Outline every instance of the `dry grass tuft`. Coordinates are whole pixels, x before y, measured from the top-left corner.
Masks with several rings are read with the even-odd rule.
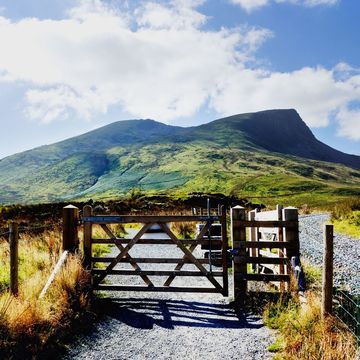
[[[195,229],[196,224],[193,222],[174,222],[172,223],[171,224],[171,229],[174,233],[176,235],[184,239],[191,239],[195,238],[196,227]]]
[[[307,306],[300,306],[296,301],[292,300],[285,302],[281,300],[278,302],[269,304],[266,309],[264,315],[265,323],[270,327],[279,330],[280,336],[275,347],[278,352],[273,359],[281,359],[296,360],[300,359],[317,360],[348,360],[359,359],[359,355],[354,337],[346,328],[333,317],[329,317],[325,319],[321,318],[319,297],[309,295]]]
[[[21,235],[19,249],[20,262],[19,267],[20,283],[18,296],[14,297],[6,290],[0,293],[0,358],[29,358],[43,349],[55,335],[68,328],[73,320],[87,308],[88,298],[89,274],[82,268],[80,256],[76,255],[69,255],[66,263],[53,282],[45,296],[41,300],[38,297],[60,255],[60,234],[51,232],[34,237],[27,235]],[[7,252],[0,252],[0,263],[6,263]]]

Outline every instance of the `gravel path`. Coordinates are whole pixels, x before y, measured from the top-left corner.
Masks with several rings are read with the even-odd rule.
[[[336,286],[344,287],[352,292],[356,293],[360,293],[360,239],[356,239],[340,234],[335,234],[334,239],[334,281]],[[329,220],[329,214],[318,214],[314,215],[300,216],[300,242],[301,254],[310,261],[313,265],[322,265],[323,251],[323,224]]]
[[[270,359],[272,354],[267,351],[268,346],[274,342],[275,338],[273,332],[262,324],[261,318],[251,314],[238,314],[228,306],[228,299],[224,298],[219,294],[214,294],[130,293],[109,292],[106,299],[100,301],[105,315],[102,321],[95,325],[95,330],[90,334],[79,338],[71,345],[67,354],[63,359],[87,359],[91,360],[112,359],[157,359],[204,359],[208,360],[227,359]],[[131,249],[130,254],[135,257],[179,257],[182,253],[175,246],[157,245],[140,245]],[[208,279],[183,277],[175,279],[173,286],[195,286],[202,282],[201,286],[209,287]],[[128,284],[144,284],[139,277],[128,278]],[[174,265],[160,265],[162,270],[173,269]],[[156,284],[161,284],[165,278],[157,277],[150,278],[157,280]],[[183,270],[195,270],[189,265]],[[112,279],[114,283],[119,282],[118,278]],[[127,269],[126,264],[122,264],[122,269]],[[146,269],[146,264],[141,264],[142,269]],[[154,265],[147,264],[150,268],[154,269]]]

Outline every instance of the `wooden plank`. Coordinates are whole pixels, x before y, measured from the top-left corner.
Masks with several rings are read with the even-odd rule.
[[[249,241],[253,242],[254,241],[258,241],[258,229],[255,227],[250,227],[249,230]],[[255,220],[258,209],[256,208],[248,213],[248,220],[250,221]],[[258,257],[258,249],[254,248],[253,247],[250,251],[250,255],[253,257]],[[257,265],[256,264],[252,266],[252,271],[257,273],[258,271]]]
[[[252,220],[253,221],[245,220],[236,220],[234,223],[235,226],[256,227],[272,228],[274,227],[295,228],[299,227],[298,226],[298,221],[290,220],[285,221],[273,220],[260,221]]]
[[[68,250],[65,250],[62,254],[53,270],[48,279],[39,296],[39,300],[40,299],[44,297],[47,291],[54,280],[57,274],[64,264],[65,263],[68,256],[69,252]]]
[[[124,291],[147,292],[178,292],[185,293],[183,292],[192,293],[216,293],[220,292],[215,288],[195,287],[165,287],[167,286],[158,287],[133,286],[118,285],[100,284],[94,287],[95,290],[114,291]]]
[[[128,261],[135,270],[140,271],[141,269],[138,265],[132,258],[128,253],[125,255],[125,259],[129,260]],[[108,227],[104,224],[101,225],[102,228],[108,236],[110,236],[113,240],[117,238],[116,237]],[[147,285],[152,286],[153,286],[153,284],[149,278],[145,275],[140,275],[143,280]],[[116,244],[116,245],[120,251],[120,252],[124,251],[124,247],[120,244]]]
[[[290,281],[290,277],[289,275],[279,274],[246,274],[245,276],[246,280],[251,281]]]
[[[277,210],[273,210],[269,211],[265,211],[257,212],[254,220],[260,221],[267,220],[279,220],[278,218],[278,214]]]
[[[283,228],[279,227],[277,230],[277,234],[276,234],[278,242],[283,242]],[[281,263],[279,266],[279,274],[288,274],[287,270],[287,266],[283,266],[287,264],[288,263]],[[278,212],[278,220],[282,220],[282,214],[283,206],[278,204],[276,207],[276,211]],[[286,257],[286,249],[282,249],[278,248],[278,254],[280,258],[282,258]],[[280,285],[280,289],[282,292],[288,290],[285,283],[283,281]]]
[[[261,233],[265,235],[272,234],[276,235],[278,233],[279,227],[270,227],[272,228],[265,227],[261,227],[257,230]]]
[[[271,257],[270,258],[264,257],[246,257],[242,259],[248,263],[255,264],[287,264],[288,259],[287,258]]]
[[[153,224],[149,223],[148,223],[144,225],[129,243],[127,246],[123,248],[123,249],[106,268],[107,271],[111,270],[115,267],[119,260],[127,255],[129,251],[136,243],[146,232],[151,226]],[[106,274],[102,274],[97,280],[97,284],[99,284],[106,276]]]
[[[175,243],[170,239],[138,239],[140,240],[136,243],[138,244],[159,245],[172,245]],[[127,244],[132,240],[130,239],[117,238],[115,239],[95,239],[95,238],[91,240],[93,244]],[[198,242],[196,240],[186,239],[178,239],[185,245],[198,245],[207,245],[210,241],[206,239],[203,239]],[[211,243],[217,246],[221,246],[223,241],[219,240],[211,240]]]
[[[264,250],[260,249],[259,252],[259,253],[261,257],[273,258],[277,258],[280,256],[276,253],[274,253],[268,250]]]
[[[183,251],[187,258],[189,258],[193,263],[208,279],[215,287],[221,294],[222,290],[222,287],[212,275],[212,274],[207,271],[204,267],[195,257],[177,238],[173,233],[164,223],[160,223],[161,226],[164,232],[173,240],[175,244],[177,244],[179,248]]]
[[[222,291],[223,296],[228,296],[229,291],[228,288],[228,242],[227,233],[226,214],[226,210],[225,206],[221,206],[219,213],[220,215],[221,213],[221,225],[222,247],[222,256],[223,286],[223,293]]]
[[[92,245],[91,236],[92,238],[92,223],[88,222],[86,222],[85,224],[84,222],[83,233],[83,251],[84,255],[83,264],[86,269],[90,269],[91,267]],[[86,205],[83,209],[83,215],[86,216],[91,216],[93,211],[91,206],[90,205]]]
[[[190,246],[189,251],[192,253],[201,241],[208,230],[208,223],[206,223],[203,227],[200,232],[196,238],[194,243]],[[175,268],[176,271],[181,270],[184,265],[186,260],[188,260],[187,256],[185,254],[182,259],[182,260],[179,261]],[[176,276],[172,275],[168,277],[168,279],[164,282],[164,286],[170,286],[175,277]]]
[[[108,271],[108,274],[114,275],[135,276],[143,275],[154,276],[177,276],[204,277],[203,273],[199,271],[180,271],[168,270],[170,271],[164,270],[122,270],[114,269]],[[105,269],[93,269],[92,272],[94,274],[103,274],[105,271]],[[216,277],[220,277],[224,274],[221,270],[216,272],[212,272],[212,275]]]
[[[172,264],[177,264],[184,260],[181,258],[133,258],[131,259],[137,263],[154,263],[160,264],[162,263],[167,264],[165,263]],[[101,263],[106,262],[111,262],[116,258],[114,257],[92,257],[92,262],[97,262]],[[203,264],[207,264],[209,263],[209,259],[205,259],[199,258],[198,261]],[[126,258],[124,258],[120,260],[119,259],[118,263],[129,263],[129,260]],[[192,260],[187,259],[183,261],[186,264],[192,264]]]
[[[158,223],[181,222],[203,222],[208,220],[209,218],[208,216],[197,216],[185,215],[181,216],[177,215],[157,216],[149,215],[139,216],[135,215],[113,216],[100,216],[82,217],[83,222],[91,222],[94,224],[124,223]],[[219,221],[220,217],[218,216],[210,216],[211,222]]]
[[[240,206],[236,206],[231,209],[231,220],[232,242],[232,247],[236,255],[233,258],[233,287],[235,302],[239,304],[239,305],[243,305],[247,289],[247,285],[246,278],[244,277],[247,272],[247,266],[246,262],[240,260],[246,256],[246,227],[242,224],[246,223],[246,217],[245,208]]]
[[[292,246],[292,244],[288,242],[281,242],[265,241],[261,241],[255,242],[247,241],[240,245],[241,247],[250,248],[260,248],[258,249],[265,248],[287,248],[291,246]]]

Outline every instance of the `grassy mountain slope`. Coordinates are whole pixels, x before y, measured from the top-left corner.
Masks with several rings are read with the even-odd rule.
[[[253,198],[277,200],[283,196],[290,197],[294,203],[311,203],[335,200],[345,196],[360,194],[360,157],[339,152],[318,141],[294,110],[272,110],[262,112],[238,115],[214,121],[208,124],[187,128],[175,127],[149,120],[137,120],[117,122],[74,138],[11,156],[0,160],[0,203],[55,201],[76,198],[110,198],[125,194],[132,188],[138,188],[149,193],[166,192],[180,195],[192,192],[219,192]]]

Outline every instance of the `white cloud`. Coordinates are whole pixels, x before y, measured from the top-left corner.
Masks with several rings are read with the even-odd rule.
[[[183,116],[190,116],[206,101],[226,70],[232,64],[242,67],[242,62],[249,58],[252,51],[271,33],[263,29],[225,29],[215,32],[200,30],[205,17],[193,8],[201,1],[182,1],[170,6],[148,3],[137,9],[130,25],[128,15],[108,8],[98,1],[82,1],[78,7],[69,12],[70,18],[59,21],[30,18],[15,22],[0,17],[0,43],[2,50],[0,69],[15,81],[25,81],[33,85],[26,98],[30,107],[26,113],[31,117],[49,121],[58,116],[63,116],[68,108],[88,117],[90,113],[118,104],[126,111],[137,116],[150,117],[167,121]],[[57,111],[51,111],[52,105]]]
[[[234,4],[239,5],[247,11],[250,12],[254,10],[262,7],[270,3],[270,0],[229,0]]]
[[[338,133],[340,136],[344,136],[354,140],[360,140],[360,109],[356,109],[352,110],[345,108],[341,108],[336,117],[339,122],[340,126]]]
[[[26,107],[25,112],[29,118],[46,122],[68,117],[69,113],[76,113],[79,118],[90,119],[100,113],[106,113],[110,106],[116,106],[135,117],[153,118],[164,122],[176,122],[176,119],[194,116],[201,107],[206,106],[222,115],[232,114],[274,108],[296,108],[307,124],[314,127],[326,126],[331,113],[338,112],[339,131],[343,136],[356,137],[348,124],[358,123],[358,113],[356,109],[349,110],[349,104],[360,100],[360,80],[359,71],[344,63],[338,64],[334,69],[316,68],[304,68],[291,72],[271,72],[256,66],[256,49],[273,34],[266,29],[240,27],[235,29],[223,28],[217,31],[204,30],[203,25],[208,19],[196,9],[204,1],[200,0],[175,0],[170,4],[147,2],[131,13],[108,7],[98,0],[87,1],[82,0],[77,7],[69,11],[69,17],[62,20],[42,20],[30,18],[15,22],[0,16],[0,81],[23,82],[29,87],[25,95]]]
[[[306,6],[307,7],[313,7],[322,5],[331,6],[336,4],[340,0],[228,0],[234,4],[239,5],[248,12],[258,9],[267,5],[274,2],[277,3],[287,3]]]
[[[235,113],[240,108],[244,111],[254,111],[273,108],[296,108],[304,120],[309,126],[316,127],[326,126],[331,112],[347,104],[350,100],[360,99],[360,86],[354,82],[355,76],[338,82],[334,77],[334,71],[320,68],[304,68],[300,70],[288,73],[272,72],[267,72],[260,70],[251,70],[245,69],[234,74],[223,83],[212,103],[215,109],[221,113],[228,115]]]

